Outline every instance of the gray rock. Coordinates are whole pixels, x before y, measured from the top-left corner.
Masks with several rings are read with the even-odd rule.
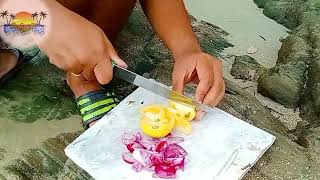
[[[264,8],[264,14],[291,29],[292,29],[292,34],[285,39],[279,52],[279,56],[276,67],[272,68],[268,73],[266,73],[259,83],[260,90],[266,95],[288,107],[301,107],[301,116],[315,126],[319,125],[320,116],[318,102],[318,87],[317,83],[319,83],[318,76],[317,63],[320,57],[320,1],[316,0],[298,0],[294,1],[290,0],[272,0],[268,1],[262,0],[255,0],[258,6]],[[290,84],[290,80],[288,77],[284,76],[275,75],[274,70],[286,68],[288,66],[288,71],[293,74],[302,73],[298,76],[294,75],[294,80],[300,82],[293,82]],[[292,64],[293,61],[310,65],[306,73],[308,75],[305,82],[303,77],[305,73],[303,65],[295,70],[292,70],[291,65],[286,64]],[[303,98],[297,98],[298,94]],[[282,85],[289,85],[287,88]],[[302,83],[304,87],[300,87]],[[276,82],[277,86],[273,85]],[[301,92],[304,92],[302,96]],[[272,77],[267,77],[269,75]]]
[[[0,89],[0,104],[5,104],[0,110],[2,117],[10,120],[30,123],[42,119],[48,120],[59,119],[63,119],[75,114],[78,114],[77,108],[74,103],[74,99],[71,91],[65,81],[64,73],[53,65],[49,63],[48,59],[43,56],[41,52],[37,56],[33,58],[31,63],[24,67],[23,70],[18,73],[15,78],[7,83],[6,86]],[[18,98],[20,103],[17,103]]]
[[[238,79],[253,81],[257,81],[259,77],[265,70],[265,69],[263,66],[256,62],[256,60],[251,57],[247,55],[243,56],[236,56],[235,59],[234,63],[233,63],[231,71],[231,75]]]
[[[309,80],[307,84],[307,88],[304,95],[302,107],[301,106],[302,112],[302,116],[307,121],[313,124],[313,126],[320,126],[320,75],[319,77],[320,69],[320,61],[314,61],[310,66],[308,76]]]
[[[254,2],[259,8],[263,8],[265,5],[267,1],[268,0],[254,0]]]
[[[264,8],[263,13],[268,17],[274,20],[290,29],[297,27],[300,23],[302,14],[305,10],[305,4],[304,6],[305,1],[301,0],[294,0],[296,1],[290,0],[254,0],[254,2],[259,6],[257,7]]]
[[[218,57],[220,57],[222,52],[225,48],[226,48],[234,46],[230,43],[226,41],[224,37],[228,35],[228,33],[219,27],[212,24],[204,21],[199,21],[201,22],[196,22],[192,23],[193,29],[197,37],[201,47],[205,52],[209,53]]]
[[[0,149],[0,161],[3,160],[6,153],[6,150],[1,148]]]
[[[306,71],[308,66],[302,61],[296,61],[298,62],[293,62],[282,65],[276,66],[270,69],[260,76],[258,83],[258,92],[262,94],[271,98],[287,107],[291,108],[295,108],[299,106],[302,95],[304,88]]]
[[[56,179],[63,174],[65,178],[72,175],[72,167],[70,164],[70,168],[66,168],[68,158],[65,156],[64,151],[65,147],[75,139],[79,135],[79,131],[78,133],[70,133],[62,134],[54,138],[52,138],[44,142],[40,147],[36,149],[32,149],[28,150],[22,154],[20,158],[14,160],[5,167],[0,168],[0,179],[6,179],[10,180],[15,179],[32,179],[36,180],[41,179]],[[91,177],[82,170],[77,167],[76,176],[80,179],[87,179]]]
[[[302,61],[307,63],[310,61],[311,57],[310,52],[311,48],[307,42],[302,38],[294,34],[291,34],[293,35],[289,35],[284,41],[281,42],[283,43],[280,50],[279,49],[277,64],[285,64],[292,61]]]

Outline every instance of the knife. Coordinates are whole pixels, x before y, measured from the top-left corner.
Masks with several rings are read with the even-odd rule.
[[[135,73],[121,67],[113,63],[114,72],[114,76],[120,79],[124,80],[137,86],[141,87],[154,93],[161,96],[171,100],[183,103],[190,105],[195,106],[197,110],[208,112],[212,111],[214,110],[210,107],[206,105],[197,102],[190,98],[172,90],[168,87],[162,84],[161,85],[153,80],[145,78]]]

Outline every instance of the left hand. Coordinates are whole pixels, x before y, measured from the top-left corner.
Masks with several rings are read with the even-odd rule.
[[[186,54],[175,59],[175,63],[172,77],[173,87],[174,90],[180,93],[183,93],[185,85],[190,82],[198,83],[198,85],[195,96],[195,100],[199,102],[207,105],[213,107],[217,105],[223,98],[225,93],[225,85],[222,72],[222,65],[221,61],[214,57],[209,54],[202,52],[195,52]],[[197,119],[200,119],[203,113],[198,112]]]

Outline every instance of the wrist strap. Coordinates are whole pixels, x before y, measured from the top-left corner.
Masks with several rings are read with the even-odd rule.
[[[101,90],[97,91],[95,91],[87,93],[88,94],[83,95],[76,99],[83,121],[83,124],[85,128],[89,128],[89,124],[92,122],[99,120],[111,110],[118,104],[119,104],[119,100],[114,92],[110,93],[107,93]]]

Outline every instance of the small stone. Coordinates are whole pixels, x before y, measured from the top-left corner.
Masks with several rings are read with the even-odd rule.
[[[258,50],[256,47],[252,46],[250,46],[247,50],[247,54],[255,54]]]

